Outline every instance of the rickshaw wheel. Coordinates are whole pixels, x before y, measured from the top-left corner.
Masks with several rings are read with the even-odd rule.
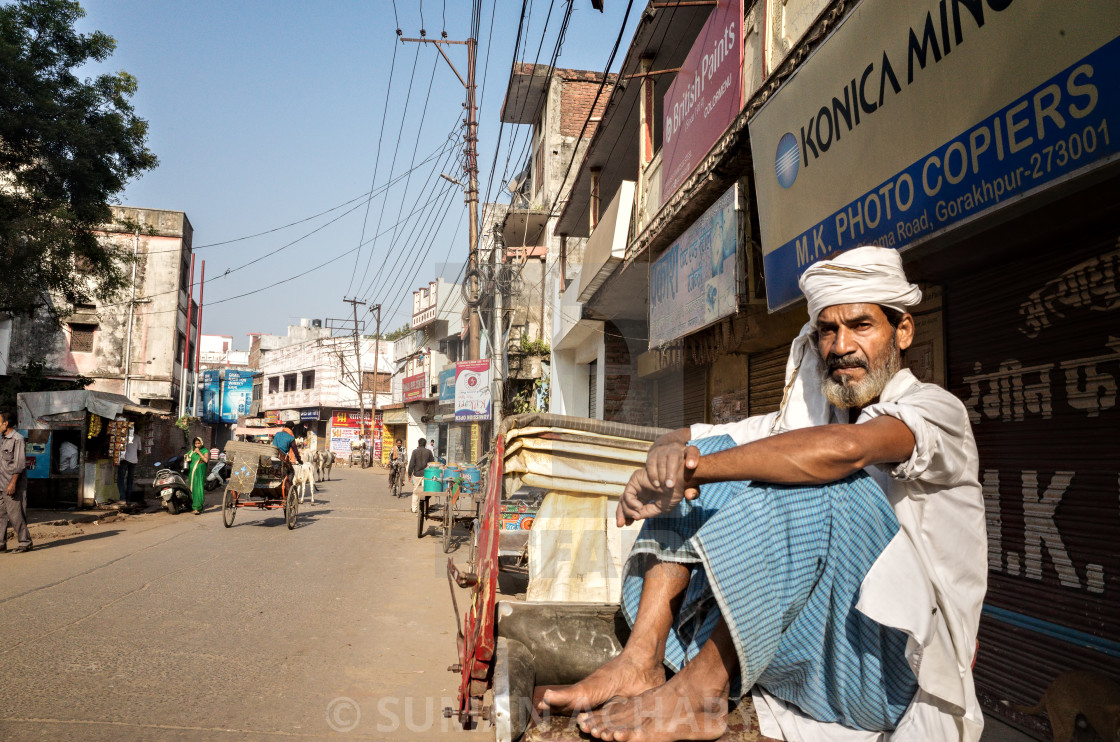
[[[296,488],[289,485],[286,489],[285,500],[285,516],[288,529],[291,530],[295,528],[298,511],[298,500],[296,494]]]
[[[444,553],[450,553],[451,549],[451,535],[454,523],[453,509],[450,502],[451,497],[448,497],[443,516],[443,549]]]
[[[227,488],[223,495],[222,507],[223,521],[224,525],[228,528],[232,526],[234,522],[237,510],[236,502],[237,500],[237,493]]]
[[[424,497],[419,499],[417,510],[417,539],[422,538],[425,530],[425,520],[427,513],[427,505],[428,499]]]

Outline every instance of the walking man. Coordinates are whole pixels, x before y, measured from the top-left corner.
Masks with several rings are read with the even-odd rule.
[[[2,411],[0,415],[0,499],[4,500],[0,511],[0,552],[7,551],[7,529],[10,521],[18,540],[18,546],[13,552],[18,553],[30,551],[33,545],[26,523],[26,478],[23,473],[25,469],[25,450],[24,439],[15,430],[16,415],[9,411]]]
[[[118,466],[117,483],[121,504],[131,504],[133,500],[134,473],[138,458],[138,442],[133,431],[130,431],[128,439],[124,446]]]
[[[423,485],[424,473],[427,466],[435,460],[434,454],[426,446],[427,440],[420,437],[417,447],[411,454],[408,467],[408,475],[413,479],[413,491],[411,505],[411,511],[416,514],[419,501],[419,493]]]

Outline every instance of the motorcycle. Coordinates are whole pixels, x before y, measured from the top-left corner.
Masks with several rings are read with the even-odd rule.
[[[154,463],[158,470],[153,483],[153,487],[158,494],[164,507],[173,515],[192,506],[192,493],[186,481],[182,475],[174,470],[177,466],[183,473],[187,470],[187,460],[180,456],[176,456],[169,460],[166,468],[159,468],[163,465],[159,462]]]
[[[217,460],[211,467],[211,469],[204,483],[204,490],[209,491],[225,486],[230,474],[230,467],[225,454],[223,453],[218,456]]]

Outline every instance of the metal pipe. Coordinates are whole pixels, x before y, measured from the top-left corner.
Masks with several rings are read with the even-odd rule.
[[[196,333],[194,374],[195,378],[193,386],[193,396],[191,409],[195,416],[198,417],[198,380],[200,361],[201,329],[202,325],[205,273],[205,259],[201,263],[200,289],[199,310],[197,320],[198,329]]]
[[[190,336],[193,294],[194,274],[194,267],[195,257],[192,252],[190,264],[190,281],[188,295],[187,307],[186,340],[183,352],[179,406],[179,417],[185,416],[185,400],[187,372],[189,360]]]
[[[131,296],[129,306],[129,313],[128,328],[126,338],[125,363],[124,396],[130,399],[131,363],[131,352],[132,336],[136,298],[136,264],[138,253],[138,242],[139,228],[137,227],[134,233],[134,244],[131,285]]]

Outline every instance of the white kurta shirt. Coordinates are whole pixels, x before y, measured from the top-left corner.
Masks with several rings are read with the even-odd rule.
[[[853,730],[838,724],[818,722],[756,687],[752,692],[763,735],[788,740],[862,742],[927,742],[941,740],[978,741],[983,727],[983,716],[975,695],[972,672],[980,614],[987,585],[987,539],[984,501],[978,478],[978,454],[965,407],[956,397],[936,385],[921,383],[905,368],[890,379],[878,402],[862,410],[856,425],[885,414],[905,422],[915,437],[915,447],[910,459],[897,465],[875,465],[865,469],[884,490],[901,527],[863,579],[857,609],[878,623],[904,631],[908,636],[907,657],[920,689],[894,732],[887,733]],[[777,412],[723,425],[692,425],[693,439],[724,433],[741,445],[770,435]],[[833,424],[847,422],[847,411],[831,410]]]

